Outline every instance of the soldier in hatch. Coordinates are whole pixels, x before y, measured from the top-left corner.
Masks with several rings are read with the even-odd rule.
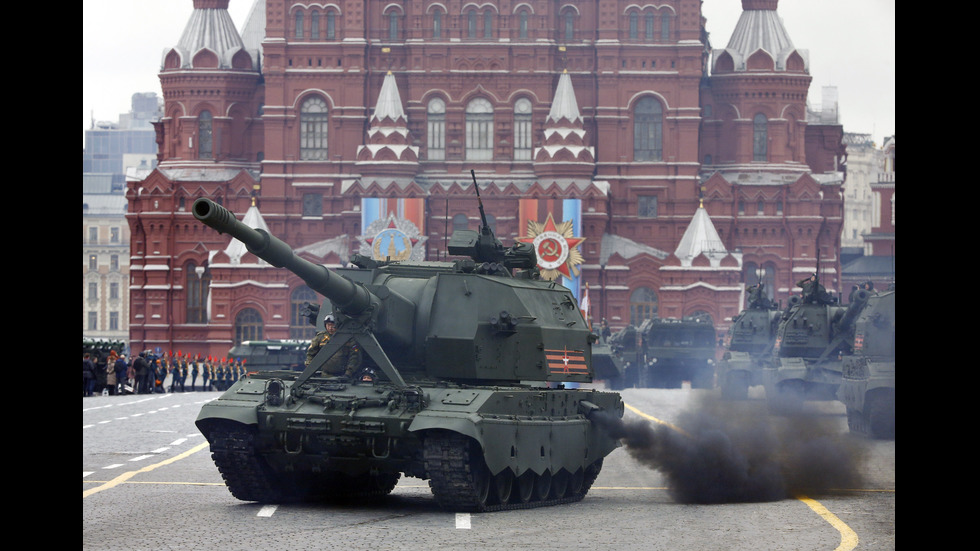
[[[321,367],[324,374],[352,376],[361,366],[361,352],[354,340],[349,340]],[[325,329],[317,333],[313,338],[306,356],[305,364],[307,367],[323,346],[327,344],[336,332],[335,317],[329,313],[324,319]]]

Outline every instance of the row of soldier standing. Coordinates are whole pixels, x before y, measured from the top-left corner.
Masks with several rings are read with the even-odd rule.
[[[129,361],[125,355],[111,349],[108,354],[83,352],[83,397],[98,394],[141,394],[194,391],[198,390],[198,378],[201,382],[200,391],[225,390],[245,375],[245,362],[234,359],[205,357],[176,354],[166,354],[158,356],[149,351],[144,351]],[[166,382],[170,375],[169,388]]]

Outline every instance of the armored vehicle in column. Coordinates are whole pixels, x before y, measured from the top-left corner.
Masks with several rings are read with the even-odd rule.
[[[895,439],[895,292],[892,288],[882,294],[869,296],[865,307],[855,321],[853,352],[842,359],[842,380],[838,392],[838,398],[846,407],[849,428],[851,432],[879,439]]]
[[[230,359],[242,361],[248,371],[264,371],[282,369],[303,370],[307,350],[310,345],[310,341],[294,339],[296,340],[259,340],[245,341],[231,348],[227,354]]]
[[[598,414],[622,418],[624,407],[620,394],[585,388],[565,389],[561,382],[592,382],[592,334],[570,290],[540,278],[533,246],[521,242],[505,248],[490,230],[480,200],[481,229],[454,232],[448,246],[450,255],[465,257],[455,261],[378,261],[354,255],[354,267],[331,270],[299,258],[286,244],[263,230],[246,227],[230,211],[203,197],[194,202],[193,215],[208,226],[242,241],[249,251],[273,265],[289,269],[325,298],[316,321],[332,313],[339,328],[301,373],[285,370],[249,374],[203,408],[195,423],[211,445],[212,456],[231,493],[240,500],[267,503],[320,499],[352,499],[390,494],[402,474],[427,480],[437,502],[447,510],[478,512],[559,504],[582,500],[598,475],[604,458],[620,444],[593,420]],[[350,340],[359,348],[373,376],[328,375],[326,362]]]
[[[667,318],[655,318],[645,321],[639,328],[642,338],[642,347],[646,360],[639,370],[639,386],[657,388],[680,388],[683,381],[690,381],[692,388],[713,388],[715,375],[714,365],[717,345],[714,326],[708,316],[687,316],[681,319]]]
[[[734,317],[725,338],[725,350],[717,366],[717,382],[724,400],[747,400],[749,387],[763,385],[763,370],[770,357],[780,316],[778,305],[769,299],[764,293],[764,286],[760,283],[749,290],[747,307]]]
[[[763,378],[769,410],[774,413],[793,413],[799,410],[806,400],[836,400],[841,380],[842,358],[851,353],[854,337],[854,323],[871,295],[863,289],[852,293],[850,305],[842,306],[819,285],[819,281],[814,278],[812,287],[805,287],[802,296],[794,296],[781,316],[769,363],[763,371]]]

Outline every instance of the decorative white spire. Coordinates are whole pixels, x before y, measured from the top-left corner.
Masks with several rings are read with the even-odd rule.
[[[385,76],[372,119],[380,122],[385,120],[386,118],[393,122],[400,122],[407,123],[407,117],[404,112],[399,92],[395,78],[389,70]]]
[[[550,111],[546,121],[560,121],[563,117],[570,122],[583,121],[579,111],[576,98],[570,77],[565,69],[560,77]]]
[[[690,266],[693,259],[703,253],[709,259],[711,266],[718,266],[721,259],[727,256],[728,252],[725,248],[721,239],[702,204],[696,211],[691,222],[685,231],[674,254],[681,262],[681,266]]]

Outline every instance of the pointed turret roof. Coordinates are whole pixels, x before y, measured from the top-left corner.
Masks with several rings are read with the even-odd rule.
[[[240,51],[244,51],[252,57],[252,68],[258,68],[258,51],[248,51],[227,10],[229,0],[194,0],[194,9],[176,46],[164,49],[161,65],[162,67],[167,56],[173,49],[180,54],[180,69],[192,68],[195,56],[203,50],[210,51],[218,58],[218,69],[233,69],[233,59]]]
[[[690,266],[693,259],[702,254],[709,259],[712,266],[717,266],[721,259],[729,255],[707,212],[702,204],[697,209],[688,227],[682,237],[674,254],[681,262],[681,266]]]
[[[400,122],[407,123],[407,117],[404,112],[399,92],[395,78],[391,71],[388,71],[384,78],[372,119],[372,121],[384,121],[387,119],[393,122]]]
[[[584,120],[580,114],[571,80],[566,70],[561,73],[549,114],[545,121],[559,121],[564,118],[571,122]]]
[[[746,71],[746,59],[761,50],[768,54],[775,63],[775,71],[786,71],[786,61],[795,51],[802,58],[805,72],[809,72],[808,50],[796,48],[784,26],[781,18],[776,11],[778,0],[742,0],[743,11],[737,23],[727,46],[722,50],[713,50],[713,56],[716,61],[722,53],[727,53],[732,57],[735,72]]]
[[[566,70],[560,75],[550,110],[545,122],[543,145],[534,149],[533,156],[535,171],[539,178],[548,179],[582,178],[590,176],[594,168],[595,159],[593,147],[585,145],[585,137],[584,120],[579,111],[575,94],[570,77]]]
[[[242,223],[249,227],[263,230],[267,232],[270,231],[253,199],[253,204],[246,212],[243,218]],[[228,254],[230,264],[241,264],[241,259],[248,251],[244,243],[233,237],[223,253]],[[258,264],[267,264],[266,260],[258,259]]]
[[[366,144],[358,146],[355,161],[362,174],[362,183],[367,186],[374,182],[384,187],[389,186],[397,181],[407,182],[414,177],[419,167],[419,146],[413,145],[413,140],[407,125],[408,121],[402,105],[396,79],[389,70],[384,78],[375,109],[370,121]]]

